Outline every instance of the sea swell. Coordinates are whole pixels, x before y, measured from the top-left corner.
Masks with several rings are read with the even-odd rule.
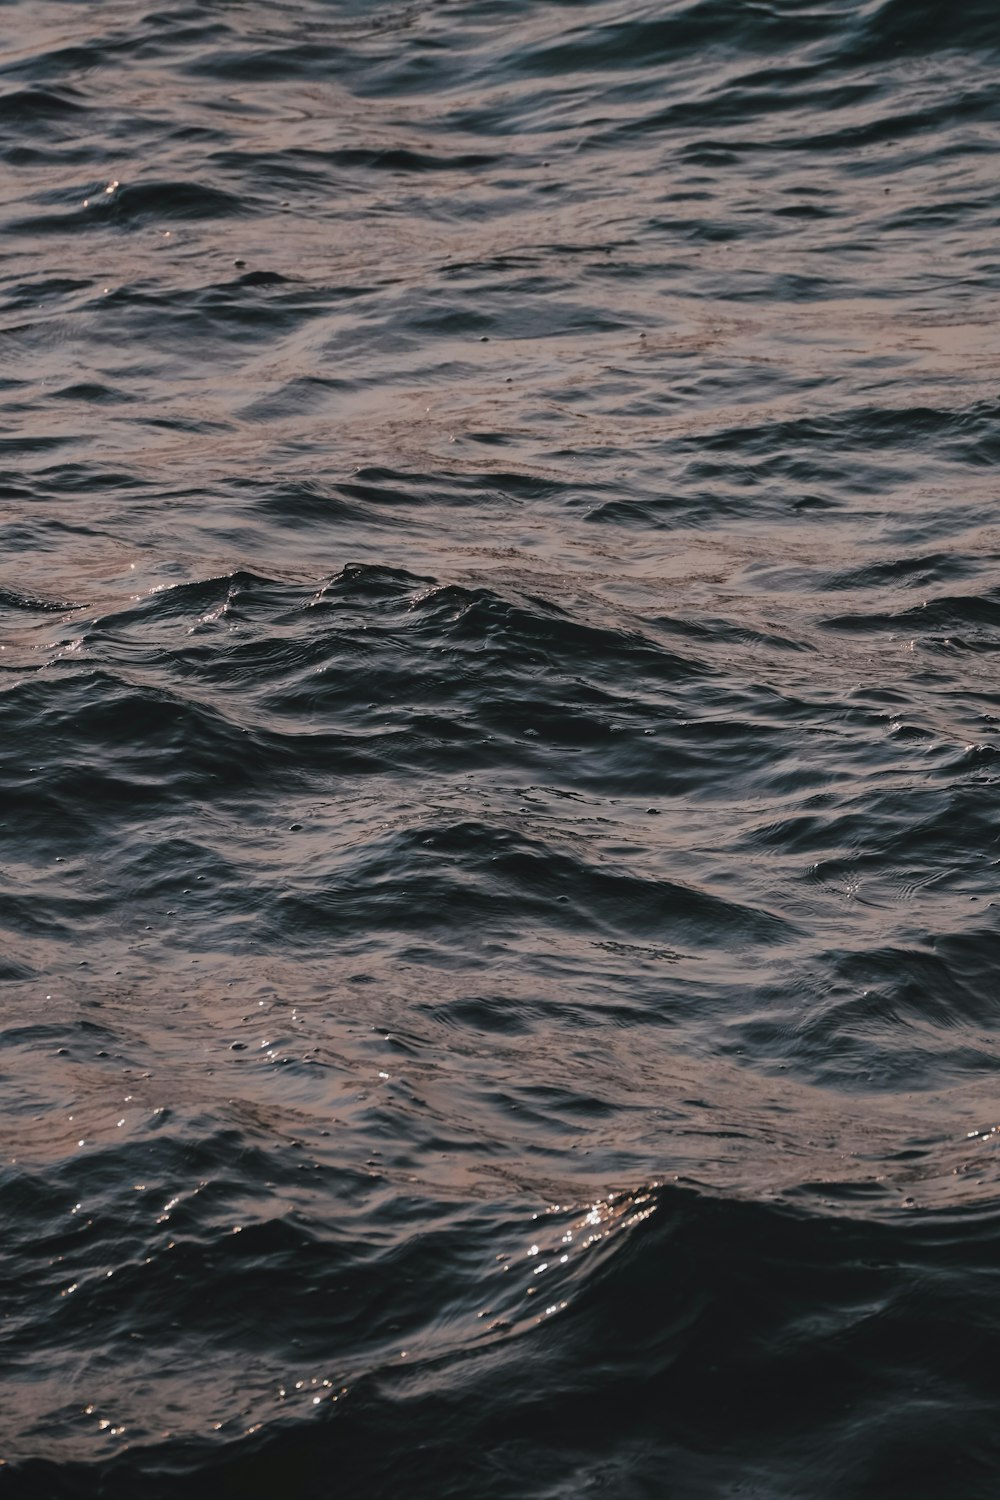
[[[0,65],[5,260],[0,275],[0,927],[0,1189],[6,1389],[0,1491],[18,1497],[230,1495],[508,1497],[992,1498],[995,1482],[998,747],[997,311],[995,14],[984,4],[785,0],[394,5],[84,6],[17,1]]]

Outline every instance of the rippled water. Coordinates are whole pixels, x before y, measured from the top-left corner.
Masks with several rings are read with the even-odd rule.
[[[660,0],[218,3],[16,0],[2,6],[0,349],[0,925],[3,1495],[171,1500],[182,1495],[663,1500],[971,1500],[996,1495],[1000,1230],[997,995],[1000,738],[1000,266],[997,195],[999,18],[987,0]]]

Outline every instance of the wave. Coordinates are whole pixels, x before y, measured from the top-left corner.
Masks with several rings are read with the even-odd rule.
[[[396,1298],[386,1303],[376,1270],[277,1223],[199,1252],[176,1230],[172,1304],[187,1327],[221,1324],[251,1336],[244,1360],[252,1360],[277,1316],[300,1332],[304,1369],[318,1344],[355,1350],[352,1373],[273,1385],[268,1414],[250,1402],[248,1429],[129,1443],[112,1427],[120,1452],[93,1463],[28,1461],[8,1468],[10,1494],[76,1495],[99,1483],[103,1493],[173,1496],[195,1476],[205,1490],[266,1494],[280,1479],[305,1497],[328,1493],[331,1471],[347,1496],[394,1494],[405,1453],[409,1486],[418,1493],[546,1496],[598,1480],[625,1495],[649,1493],[664,1482],[706,1496],[747,1480],[779,1495],[827,1490],[861,1496],[904,1474],[917,1495],[932,1497],[960,1451],[962,1493],[988,1495],[996,1449],[978,1417],[994,1399],[989,1284],[998,1231],[995,1211],[916,1217],[896,1226],[708,1196],[680,1187],[654,1187],[596,1202],[581,1215],[555,1206],[539,1219],[534,1242],[472,1284],[455,1269],[456,1243],[421,1235],[395,1263]],[[388,1333],[387,1319],[410,1321],[438,1283],[451,1286],[452,1319],[421,1352],[421,1334]],[[405,1360],[376,1353],[405,1340],[412,1345]],[[202,1289],[198,1300],[185,1309],[183,1287]],[[241,1315],[243,1282],[255,1316]],[[188,1375],[189,1401],[202,1382]],[[113,1295],[132,1301],[130,1285]]]

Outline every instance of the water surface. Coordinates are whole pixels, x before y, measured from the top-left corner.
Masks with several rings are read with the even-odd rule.
[[[18,1497],[254,1496],[834,1500],[977,1500],[995,1495],[998,1303],[997,998],[1000,298],[996,195],[1000,30],[993,6],[895,0],[427,3],[135,4],[6,3],[0,73],[0,778],[0,1163],[5,1391],[0,1492]]]

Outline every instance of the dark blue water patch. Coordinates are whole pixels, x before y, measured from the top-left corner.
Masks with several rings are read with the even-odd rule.
[[[13,590],[0,588],[0,610],[9,610],[19,613],[36,614],[62,614],[80,607],[71,602],[63,600],[42,599],[25,596]]]
[[[284,285],[291,279],[275,271],[259,270],[246,272],[236,279],[236,285],[243,287],[270,287]]]
[[[291,750],[274,731],[260,734],[218,709],[167,689],[138,687],[96,668],[58,679],[39,680],[11,691],[5,707],[13,733],[28,721],[33,733],[59,748],[54,755],[41,751],[31,781],[13,773],[22,790],[16,817],[57,812],[72,825],[79,817],[101,819],[183,803],[193,796],[232,792],[273,779]],[[332,735],[312,746],[313,755],[340,747],[342,768],[364,769],[370,760],[352,749],[349,736]],[[108,745],[117,747],[109,759]]]
[[[231,170],[240,175],[266,174],[287,184],[300,173],[302,182],[327,182],[331,172],[343,171],[361,178],[373,173],[384,172],[396,175],[453,172],[474,172],[482,168],[494,168],[504,164],[504,157],[498,153],[473,152],[446,154],[407,148],[351,145],[325,150],[317,149],[286,151],[270,160],[256,151],[251,154],[219,153],[212,160],[218,168]]]
[[[347,19],[341,6],[337,15],[316,16],[311,37],[304,41],[296,25],[283,37],[279,27],[268,31],[251,50],[241,46],[239,36],[230,34],[220,47],[189,52],[182,63],[184,73],[195,78],[205,75],[215,83],[223,82],[276,84],[288,80],[317,80],[326,82],[339,76],[349,80],[353,91],[363,92],[365,85],[377,89],[384,78],[379,69],[380,58],[411,60],[411,48],[394,46],[397,33],[409,31],[417,16],[404,8]],[[419,33],[412,39],[418,47],[424,42]]]
[[[40,279],[36,276],[26,279],[23,283],[4,288],[3,312],[35,311],[49,299],[72,298],[73,293],[84,293],[91,290],[93,283],[88,279],[65,276],[51,276]]]
[[[71,196],[62,192],[54,196],[55,201],[68,204],[62,212],[38,213],[8,223],[10,232],[30,235],[110,228],[125,230],[164,220],[194,221],[224,217],[238,217],[251,212],[251,205],[220,188],[186,181],[164,181],[121,185],[116,182],[108,186],[84,185],[76,188]]]
[[[639,878],[509,829],[468,826],[410,831],[371,845],[325,875],[321,866],[304,885],[279,901],[280,927],[298,938],[320,928],[330,934],[357,929],[359,916],[365,912],[368,929],[386,927],[424,932],[447,929],[456,920],[483,929],[507,927],[514,913],[519,924],[530,925],[542,921],[583,932],[658,938],[685,946],[744,946],[757,941],[773,944],[795,934],[792,925],[774,914],[752,909],[666,879]]]
[[[208,681],[257,692],[270,680],[277,684],[270,696],[270,709],[282,717],[335,710],[339,703],[353,716],[362,706],[397,702],[408,681],[427,707],[444,701],[493,723],[495,713],[510,715],[501,698],[491,710],[488,698],[519,682],[523,672],[547,663],[564,675],[570,695],[612,707],[616,698],[607,692],[626,659],[651,687],[684,682],[694,670],[681,656],[636,630],[624,632],[582,619],[541,599],[506,598],[490,590],[420,583],[408,575],[356,566],[314,594],[243,575],[165,590],[87,632],[91,650],[110,664],[160,663],[172,681],[174,663]],[[373,676],[369,668],[376,648],[381,655],[380,671]],[[489,677],[488,697],[475,707]],[[358,694],[363,675],[368,687]]]
[[[823,576],[822,587],[829,590],[908,589],[924,590],[962,579],[972,578],[981,573],[992,559],[978,560],[955,551],[914,556],[894,557],[881,561],[867,563],[851,572]]]
[[[968,982],[971,967],[965,970],[936,954],[937,943],[927,934],[908,947],[829,953],[823,969],[793,964],[798,1001],[790,1003],[787,986],[763,985],[758,992],[759,1009],[733,1026],[724,1050],[734,1057],[767,1058],[778,1075],[809,1076],[827,1089],[862,1095],[892,1094],[908,1087],[914,1099],[953,1080],[977,1077],[987,1088],[999,1065],[993,1040],[993,1007],[984,989]],[[967,950],[975,960],[996,943],[995,922],[983,926],[978,943],[970,941]]]
[[[246,274],[179,291],[172,287],[168,291],[143,281],[105,288],[91,310],[108,332],[125,341],[135,336],[136,327],[143,329],[143,364],[128,371],[133,378],[162,377],[162,357],[182,358],[197,344],[217,363],[238,361],[257,346],[263,336],[295,331],[342,299],[364,298],[363,289],[344,291],[306,286],[295,278],[259,268]]]
[[[820,40],[828,31],[820,15],[804,16],[798,8],[778,14],[764,7],[745,8],[728,0],[703,0],[697,5],[680,7],[673,15],[655,18],[633,17],[595,25],[583,22],[540,44],[511,48],[504,69],[514,76],[538,76],[550,80],[577,73],[607,75],[611,81],[617,70],[663,69],[695,53],[704,56],[706,48],[717,61],[725,54],[767,53],[773,46],[795,48]]]
[[[29,965],[6,953],[0,961],[0,982],[17,982],[36,978],[36,971]]]
[[[537,504],[579,504],[582,497],[606,492],[609,487],[594,479],[570,480],[507,469],[499,466],[470,472],[430,473],[394,470],[374,465],[366,465],[357,469],[352,477],[339,483],[338,490],[350,498],[375,506],[436,505],[478,507],[499,502],[527,507]]]
[[[71,88],[56,90],[31,87],[0,94],[0,117],[14,126],[30,121],[33,130],[44,129],[47,122],[67,116],[77,115],[87,109],[83,99]]]
[[[691,674],[693,669],[682,657],[654,644],[637,632],[625,634],[573,619],[567,611],[537,598],[526,600],[506,599],[487,589],[470,590],[452,585],[426,591],[416,603],[421,626],[461,651],[497,653],[515,674],[548,658],[567,669],[584,668],[597,677],[615,674],[626,654],[638,672],[655,680],[675,681]]]
[[[55,496],[81,496],[104,495],[109,491],[133,490],[136,486],[136,476],[126,468],[106,466],[100,462],[93,464],[81,461],[69,461],[42,466],[33,477],[32,498],[43,506],[48,498]],[[35,523],[41,527],[52,520],[43,514]],[[73,528],[63,521],[63,530]],[[80,530],[86,529],[86,523],[81,521]]]
[[[57,451],[67,446],[71,439],[56,434],[36,435],[24,433],[20,435],[0,438],[0,457],[8,457],[14,458]]]
[[[383,524],[391,527],[397,524],[397,507],[406,504],[406,495],[401,491],[381,493],[373,489],[362,490],[361,486],[344,486],[340,489],[322,481],[307,478],[278,484],[264,483],[252,479],[240,482],[239,488],[249,493],[254,510],[272,519],[280,525],[313,534],[317,526],[340,526],[353,521],[371,525],[378,516],[378,507],[392,507]],[[344,490],[350,497],[353,491],[358,498],[345,498]]]
[[[165,180],[122,185],[106,196],[111,200],[105,205],[98,196],[94,206],[99,210],[103,208],[112,222],[126,224],[152,216],[157,222],[164,219],[194,219],[239,216],[250,211],[250,205],[235,196],[220,189],[195,182]]]
[[[870,8],[861,25],[848,40],[851,58],[876,63],[901,55],[933,55],[942,50],[967,52],[977,57],[990,58],[1000,44],[993,14],[985,0],[976,0],[955,17],[940,0],[917,0],[917,4],[907,5],[901,0],[883,0],[883,4]]]
[[[54,393],[54,398],[71,402],[86,402],[119,406],[127,405],[135,399],[125,389],[111,387],[99,382],[79,382],[65,387]]]
[[[873,614],[847,614],[829,617],[823,623],[827,629],[846,631],[860,630],[868,634],[886,630],[896,631],[934,641],[948,642],[955,638],[959,643],[984,649],[996,647],[1000,642],[994,633],[1000,621],[1000,599],[994,589],[977,594],[930,597],[918,605],[892,612]]]

